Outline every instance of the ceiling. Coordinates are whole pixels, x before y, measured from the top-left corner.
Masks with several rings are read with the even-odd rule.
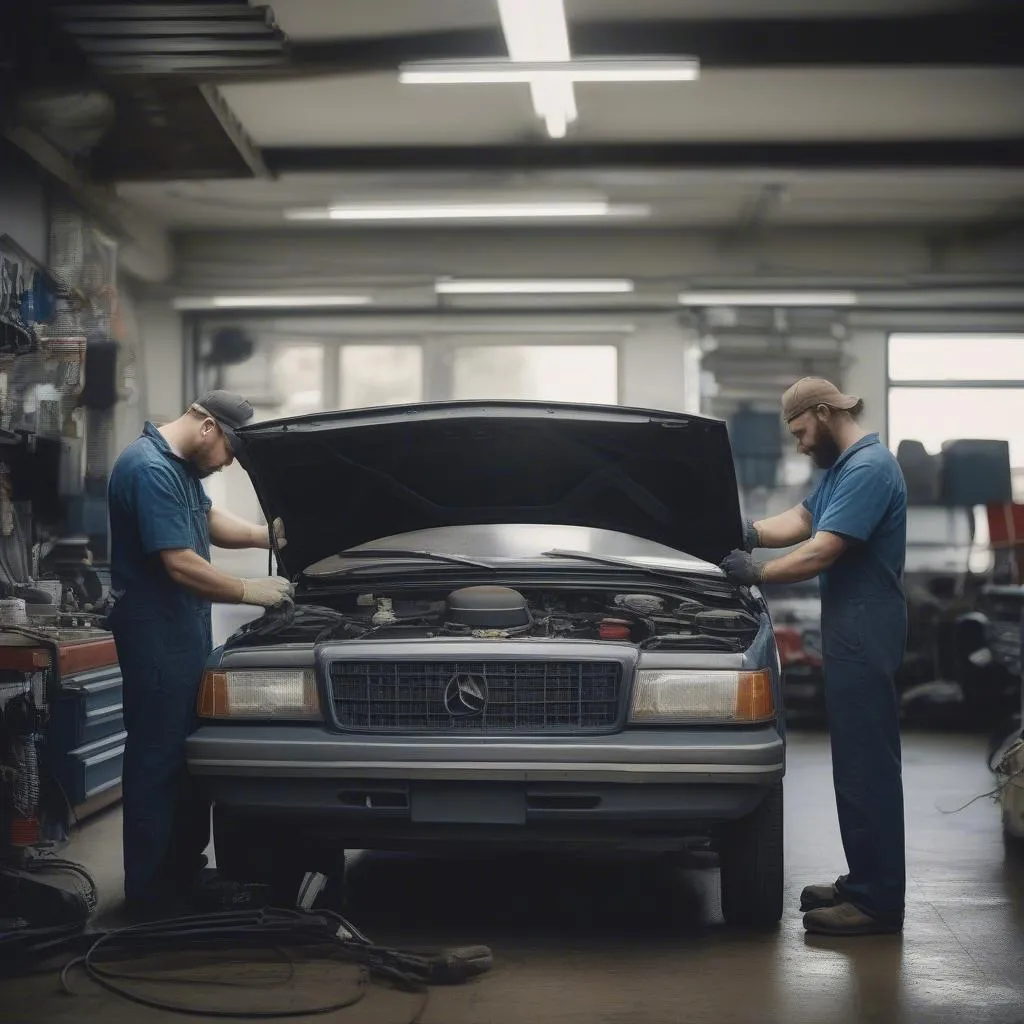
[[[885,170],[868,173],[839,170],[613,171],[466,172],[352,173],[286,173],[275,179],[122,183],[118,190],[122,198],[178,231],[284,226],[283,209],[346,202],[432,197],[437,200],[484,194],[509,199],[516,195],[605,196],[617,205],[650,207],[644,216],[624,214],[620,222],[633,226],[716,228],[780,226],[971,224],[1024,216],[1024,169],[925,169],[919,170]],[[321,230],[337,232],[338,225],[319,221]]]
[[[122,200],[175,231],[286,228],[285,209],[330,203],[487,196],[604,196],[614,203],[647,206],[646,215],[608,218],[601,227],[700,228],[743,232],[794,226],[1004,227],[1024,221],[1024,3],[998,0],[565,0],[573,56],[695,55],[702,63],[698,82],[575,85],[580,117],[564,139],[550,139],[532,109],[527,85],[401,86],[396,69],[408,60],[506,56],[496,0],[278,0],[270,7],[242,0],[94,3],[85,0],[49,0],[43,5],[22,5],[1,47],[33,88],[93,89],[112,98],[114,114],[96,144],[71,154],[83,173],[116,189]],[[60,141],[62,127],[85,109],[64,105],[5,122]]]

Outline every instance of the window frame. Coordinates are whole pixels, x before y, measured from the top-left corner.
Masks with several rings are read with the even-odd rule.
[[[992,380],[934,379],[896,379],[892,378],[890,357],[893,339],[901,336],[941,338],[949,339],[956,338],[966,339],[984,337],[1018,338],[1024,346],[1024,328],[1005,327],[993,329],[905,329],[889,331],[886,337],[885,364],[885,378],[886,382],[884,412],[885,440],[891,451],[895,451],[891,430],[891,405],[894,391],[899,390],[1019,390],[1024,392],[1024,379],[1006,378]],[[1011,475],[1015,472],[1011,463]]]
[[[258,332],[261,325],[281,324],[291,319],[334,321],[340,326],[336,334],[320,329],[288,340],[295,343],[321,344],[324,348],[323,402],[326,409],[337,409],[340,403],[341,387],[340,371],[342,347],[346,345],[419,346],[422,351],[422,389],[420,401],[425,403],[451,401],[454,393],[454,354],[457,349],[488,346],[559,347],[611,347],[615,349],[615,404],[622,406],[624,394],[624,345],[632,331],[624,325],[622,330],[594,331],[592,316],[576,329],[562,317],[548,331],[541,325],[524,332],[507,323],[465,330],[451,317],[436,320],[420,329],[405,328],[392,316],[377,314],[373,317],[334,316],[321,310],[296,310],[286,311],[204,311],[184,314],[183,381],[191,393],[182,397],[186,402],[201,390],[199,353],[204,339],[212,327],[229,321]],[[380,331],[380,321],[396,322],[396,330]],[[359,324],[366,324],[366,330],[359,330]]]

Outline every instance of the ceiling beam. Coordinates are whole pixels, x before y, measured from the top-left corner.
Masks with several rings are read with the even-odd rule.
[[[868,16],[839,18],[681,19],[596,21],[570,24],[570,43],[575,56],[603,56],[641,54],[697,56],[706,70],[720,68],[934,66],[1024,66],[1024,4],[995,2],[973,4],[970,10],[911,16]],[[282,75],[361,74],[394,70],[401,63],[424,60],[505,57],[508,53],[499,26],[344,39],[329,39],[292,42],[290,66],[279,69]]]
[[[545,170],[644,169],[716,170],[739,169],[778,170],[828,169],[885,170],[947,168],[1024,169],[1024,139],[907,142],[795,143],[701,143],[595,144],[563,143],[502,146],[332,147],[265,147],[262,156],[271,173],[438,171],[538,171]]]

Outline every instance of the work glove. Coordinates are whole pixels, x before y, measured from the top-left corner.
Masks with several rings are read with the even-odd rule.
[[[747,552],[751,552],[756,548],[761,546],[759,534],[752,520],[743,520],[743,550]]]
[[[261,577],[242,580],[243,588],[241,603],[269,608],[277,607],[292,599],[294,592],[294,586],[287,580],[280,577]]]
[[[757,584],[762,581],[764,570],[764,565],[753,558],[749,552],[737,550],[733,550],[719,565],[729,580],[737,584],[749,586]]]
[[[273,540],[276,544],[278,550],[284,549],[288,542],[285,533],[285,526],[282,519],[279,517],[274,519],[271,529],[271,535]]]

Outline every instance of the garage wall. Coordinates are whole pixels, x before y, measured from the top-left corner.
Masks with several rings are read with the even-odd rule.
[[[868,429],[879,432],[883,441],[887,440],[886,410],[887,406],[887,344],[888,332],[882,329],[865,328],[855,331],[843,346],[846,366],[841,381],[835,382],[846,392],[861,397],[865,403],[862,424]]]
[[[162,423],[181,414],[185,398],[185,384],[183,378],[183,326],[181,314],[174,310],[166,299],[140,298],[135,305],[140,342],[139,350],[142,382],[140,392],[145,418]]]
[[[47,194],[38,171],[33,171],[30,165],[6,147],[0,148],[0,233],[9,235],[34,257],[45,263],[48,257],[49,229],[49,218]]]

